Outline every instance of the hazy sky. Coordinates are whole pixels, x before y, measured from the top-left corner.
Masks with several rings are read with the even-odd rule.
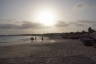
[[[95,30],[96,28],[96,0],[0,0],[0,34],[10,34],[27,33],[39,33],[56,32],[63,32],[78,31],[85,30],[89,27],[87,26],[92,26]],[[41,13],[43,9],[47,9],[51,10],[56,13],[56,18],[58,22],[57,22],[55,26],[46,27],[39,23],[39,21],[35,21],[34,18],[36,19],[38,15],[38,11],[41,11]]]

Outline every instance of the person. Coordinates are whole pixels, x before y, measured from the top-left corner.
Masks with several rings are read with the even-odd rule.
[[[89,34],[90,33],[92,33],[96,31],[94,30],[90,27],[88,29]]]
[[[31,36],[30,40],[34,40],[33,36],[32,38]]]
[[[43,37],[42,35],[42,39],[43,41]]]

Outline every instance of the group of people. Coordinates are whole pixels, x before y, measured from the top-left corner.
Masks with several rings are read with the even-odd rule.
[[[31,37],[30,40],[37,40],[37,39],[36,35],[35,37]],[[44,37],[42,35],[41,40],[44,40]]]

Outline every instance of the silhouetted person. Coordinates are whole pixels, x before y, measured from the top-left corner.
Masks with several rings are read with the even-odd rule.
[[[33,41],[35,39],[32,37],[29,39]]]
[[[41,39],[44,40],[43,35]]]
[[[88,29],[89,34],[90,33],[92,33],[96,31],[94,30],[90,27]]]

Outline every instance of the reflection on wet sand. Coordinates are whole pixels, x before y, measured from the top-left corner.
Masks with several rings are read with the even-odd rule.
[[[49,43],[52,41],[50,40],[41,41],[35,40],[33,40],[35,41],[28,44],[17,45],[9,46],[2,46],[0,47],[0,51],[3,51],[0,54],[0,64],[5,63],[5,64],[9,63],[22,64],[28,64],[26,63],[37,64],[35,63],[40,64],[42,62],[44,64],[55,64],[53,63],[57,64],[55,63],[60,64],[69,64],[67,63],[71,64],[75,63],[76,64],[79,62],[79,64],[85,64],[83,63],[91,64],[93,63],[94,64],[96,60],[95,57],[96,53],[95,49],[96,50],[95,48],[89,47],[85,47],[79,40],[65,39],[61,40],[55,39],[57,40],[52,40],[53,41],[56,41],[53,43]],[[36,42],[37,41],[39,42]]]

